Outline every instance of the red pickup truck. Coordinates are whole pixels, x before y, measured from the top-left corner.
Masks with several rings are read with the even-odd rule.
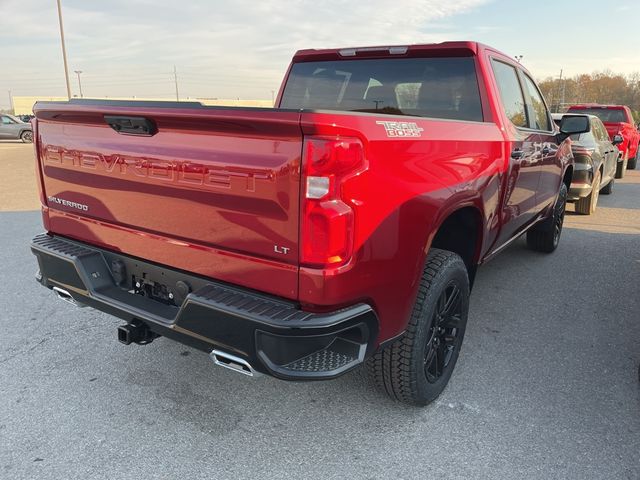
[[[442,44],[298,51],[289,67],[274,109],[204,107],[200,104],[81,100],[35,104],[34,136],[45,233],[33,239],[31,247],[39,263],[38,281],[66,301],[106,311],[127,321],[117,330],[120,342],[145,344],[163,335],[208,352],[215,363],[248,375],[262,373],[289,380],[329,379],[365,363],[375,382],[394,399],[421,405],[432,401],[445,388],[459,354],[467,320],[469,292],[478,266],[526,232],[528,244],[537,251],[553,252],[559,241],[573,165],[568,135],[588,131],[588,116],[566,115],[558,131],[530,74],[517,62],[493,49],[475,42],[448,42]]]
[[[631,111],[628,106],[617,105],[583,104],[570,106],[567,111],[574,114],[589,114],[596,115],[604,124],[611,140],[617,135],[621,136],[623,141],[617,145],[620,153],[616,174],[616,178],[623,178],[626,169],[635,169],[640,151],[640,125],[636,126]]]

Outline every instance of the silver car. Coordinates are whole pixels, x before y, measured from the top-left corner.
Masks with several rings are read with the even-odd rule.
[[[5,114],[0,114],[0,140],[5,139],[19,139],[26,143],[31,143],[33,140],[33,135],[31,123],[26,123],[11,115]]]

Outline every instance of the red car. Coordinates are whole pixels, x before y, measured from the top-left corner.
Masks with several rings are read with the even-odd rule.
[[[611,140],[613,140],[615,135],[621,135],[623,139],[622,143],[618,144],[618,148],[621,153],[616,173],[616,178],[623,178],[626,169],[635,169],[640,151],[640,125],[635,125],[631,111],[628,106],[618,105],[583,104],[570,106],[568,112],[576,114],[588,114],[597,116],[604,124]]]
[[[476,269],[524,233],[532,249],[550,253],[558,246],[573,166],[568,136],[588,130],[588,117],[567,115],[557,130],[532,76],[517,62],[496,50],[474,42],[448,42],[443,44],[299,51],[292,60],[274,109],[206,107],[197,103],[76,100],[35,104],[35,142],[45,233],[33,239],[32,250],[39,262],[38,280],[64,300],[90,306],[125,319],[118,332],[120,342],[144,344],[164,335],[210,353],[215,363],[248,375],[262,373],[289,380],[332,379],[366,362],[372,379],[392,398],[422,406],[436,398],[448,382],[461,349]]]

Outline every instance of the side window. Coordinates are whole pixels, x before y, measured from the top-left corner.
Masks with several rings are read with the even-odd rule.
[[[550,131],[551,127],[549,121],[549,115],[541,95],[534,82],[525,74],[524,76],[525,82],[525,87],[527,90],[530,99],[534,117],[531,120],[531,128],[541,130]]]
[[[604,125],[601,121],[598,121],[598,126],[600,134],[599,133],[600,139],[600,140],[605,141],[609,140],[609,136],[605,126]]]
[[[13,122],[9,117],[5,116],[0,116],[1,121],[0,123],[5,124],[13,124]]]
[[[594,119],[591,119],[591,129],[594,137],[596,141],[600,141],[603,140],[601,134],[599,122]]]
[[[591,121],[591,133],[592,133],[595,140],[598,141],[602,140],[601,135],[600,129],[597,120],[592,118]]]
[[[493,60],[492,64],[504,110],[507,116],[514,125],[518,127],[527,127],[527,122],[524,98],[516,72],[515,68],[500,61]]]

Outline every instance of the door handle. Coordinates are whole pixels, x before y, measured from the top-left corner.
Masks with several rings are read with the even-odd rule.
[[[525,152],[521,149],[517,148],[511,152],[511,158],[514,159],[520,159],[523,157],[524,153]]]
[[[115,131],[120,134],[146,136],[153,136],[157,131],[157,127],[153,121],[145,117],[123,116],[117,116],[105,115],[104,118],[105,122]]]

